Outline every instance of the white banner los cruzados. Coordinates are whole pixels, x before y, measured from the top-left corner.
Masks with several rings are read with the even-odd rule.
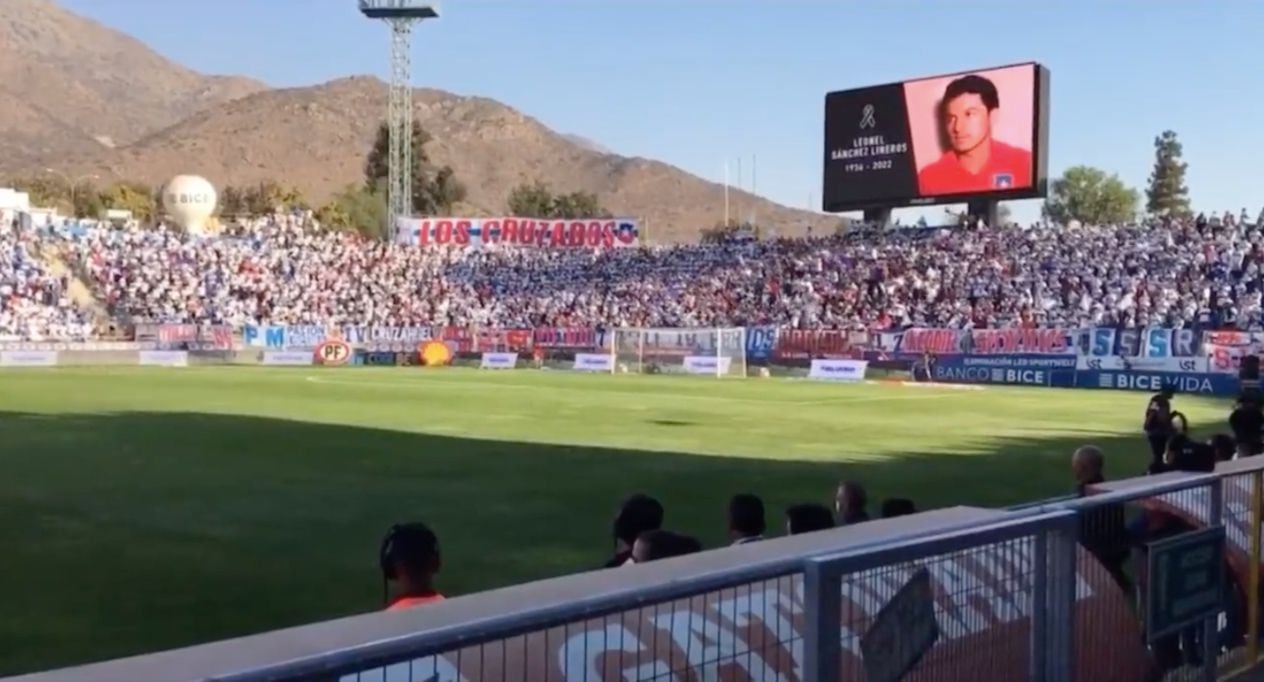
[[[514,369],[517,363],[518,353],[492,352],[486,352],[482,354],[480,368],[485,369]]]
[[[733,358],[725,356],[718,357],[714,356],[685,356],[683,362],[684,372],[691,374],[709,375],[728,374]]]
[[[857,382],[864,380],[867,367],[867,361],[855,360],[838,360],[818,359],[812,361],[807,378],[832,381]]]
[[[612,372],[614,367],[614,360],[613,356],[609,354],[576,353],[572,369],[576,371],[593,372]]]
[[[0,351],[0,366],[7,367],[47,367],[56,365],[58,356],[57,351],[29,350],[16,350],[14,351]]]
[[[421,246],[450,245],[477,247],[496,244],[503,244],[530,247],[597,248],[631,247],[640,245],[639,223],[635,220],[623,218],[614,219],[600,218],[561,220],[545,220],[526,218],[505,217],[501,218],[401,218],[396,222],[394,239],[396,243]]]

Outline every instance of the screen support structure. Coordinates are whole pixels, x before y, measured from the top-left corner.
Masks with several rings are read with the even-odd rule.
[[[880,207],[878,208],[869,208],[864,210],[863,218],[865,223],[873,225],[884,229],[890,226],[891,222],[892,208],[888,207]]]
[[[990,227],[998,227],[999,215],[999,201],[992,199],[986,200],[975,200],[968,203],[967,210],[972,224],[980,218]]]

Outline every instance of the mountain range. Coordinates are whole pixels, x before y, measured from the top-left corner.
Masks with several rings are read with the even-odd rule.
[[[296,188],[317,204],[362,178],[363,161],[386,110],[387,84],[372,77],[352,76],[308,87],[274,88],[248,77],[203,75],[170,61],[135,39],[59,7],[53,0],[0,0],[0,98],[0,178],[52,170],[71,176],[94,174],[104,181],[128,179],[158,185],[178,173],[201,174],[218,187],[274,180]],[[451,165],[469,192],[465,209],[483,214],[503,213],[506,196],[515,185],[540,179],[559,192],[594,192],[606,208],[619,215],[642,218],[652,240],[687,241],[723,219],[723,187],[660,161],[613,154],[595,142],[555,131],[530,116],[495,100],[420,88],[414,94],[415,116],[433,138],[426,151],[435,163]],[[788,207],[733,189],[730,200],[785,235],[834,230],[839,219]]]

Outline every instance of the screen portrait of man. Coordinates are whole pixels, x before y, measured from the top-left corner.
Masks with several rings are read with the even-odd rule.
[[[923,129],[922,150],[917,150],[919,161],[934,154],[927,147],[936,146],[940,154],[936,160],[920,167],[918,174],[919,191],[924,196],[1005,190],[1029,187],[1032,183],[1032,155],[1030,150],[1002,142],[995,135],[1005,121],[1002,116],[1010,111],[1004,107],[997,85],[991,78],[976,73],[954,78],[944,88],[934,107],[934,141],[928,140],[930,131]],[[1019,105],[1011,108],[1028,115],[1024,140],[1031,141],[1031,87],[1024,92],[1009,93]],[[1025,123],[1020,120],[1009,122],[1011,131]],[[917,115],[910,106],[910,117]]]

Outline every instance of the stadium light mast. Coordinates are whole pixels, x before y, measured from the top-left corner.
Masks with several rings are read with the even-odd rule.
[[[440,17],[435,3],[412,0],[358,0],[360,12],[367,18],[385,22],[390,30],[390,59],[391,71],[387,118],[389,140],[388,163],[388,212],[393,225],[395,218],[412,216],[412,134],[411,38],[413,27],[421,21]]]

